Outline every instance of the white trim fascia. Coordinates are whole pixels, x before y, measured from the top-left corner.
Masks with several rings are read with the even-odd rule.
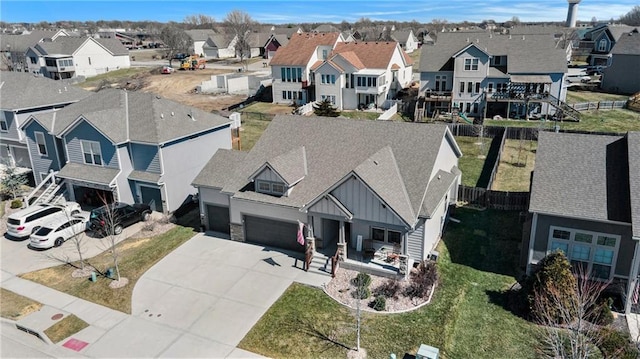
[[[526,273],[529,274],[531,273],[531,267],[533,259],[535,239],[537,231],[538,213],[534,213],[531,228],[529,241],[528,256],[527,262],[526,265]]]
[[[570,216],[562,214],[553,213],[549,212],[535,211],[530,211],[530,213],[538,214],[542,215],[572,219],[580,220],[585,221],[589,221],[603,223],[618,225],[623,226],[627,226],[631,227],[633,225],[630,223],[600,219],[586,218],[584,217]]]

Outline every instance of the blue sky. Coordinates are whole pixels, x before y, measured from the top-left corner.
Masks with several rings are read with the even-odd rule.
[[[317,0],[280,1],[218,0],[201,1],[197,0],[137,0],[96,1],[92,0],[76,1],[54,0],[42,1],[20,0],[1,0],[0,5],[0,20],[8,22],[31,22],[69,20],[85,21],[90,20],[150,20],[162,22],[174,21],[180,22],[187,16],[201,13],[213,17],[220,22],[228,12],[234,9],[244,10],[260,23],[340,22],[344,20],[354,22],[363,16],[375,20],[385,20],[429,22],[434,19],[445,19],[450,22],[468,21],[479,22],[485,19],[493,19],[499,22],[508,20],[517,15],[521,21],[562,21],[566,20],[567,0],[539,0],[535,1],[495,0],[456,0],[440,1],[416,0],[412,1],[360,0],[351,1]],[[638,0],[584,0],[579,4],[578,20],[589,21],[594,17],[600,20],[616,19],[638,4]]]

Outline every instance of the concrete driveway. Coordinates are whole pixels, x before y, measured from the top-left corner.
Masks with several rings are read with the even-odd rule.
[[[0,254],[1,266],[2,270],[14,275],[18,275],[34,271],[59,265],[63,262],[70,261],[77,261],[79,257],[73,240],[68,240],[59,247],[45,250],[36,250],[28,248],[29,239],[18,241],[3,237],[0,244],[1,248]],[[86,259],[93,257],[101,253],[110,247],[108,238],[96,238],[91,233],[86,232],[82,241],[83,257]],[[144,223],[140,222],[125,228],[121,234],[116,237],[116,242],[120,242],[135,233],[141,230]]]
[[[235,347],[266,311],[294,281],[319,286],[331,280],[328,274],[303,272],[301,255],[250,244],[240,243],[203,234],[198,234],[159,262],[141,277],[134,288],[132,303],[132,315],[100,338],[84,351],[85,355],[96,357],[104,356],[115,357],[191,357],[246,358],[259,357]],[[149,336],[137,335],[135,345],[119,346],[115,344],[130,341],[133,332],[138,333],[149,333]]]

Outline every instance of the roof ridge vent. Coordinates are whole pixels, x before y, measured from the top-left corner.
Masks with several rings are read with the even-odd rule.
[[[161,113],[160,116],[161,119],[165,118],[164,117],[163,113]]]

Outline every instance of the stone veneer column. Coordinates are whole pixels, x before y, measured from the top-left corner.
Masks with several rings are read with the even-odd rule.
[[[239,224],[230,223],[230,232],[231,240],[242,242],[246,241],[245,240],[244,236],[243,225]]]

